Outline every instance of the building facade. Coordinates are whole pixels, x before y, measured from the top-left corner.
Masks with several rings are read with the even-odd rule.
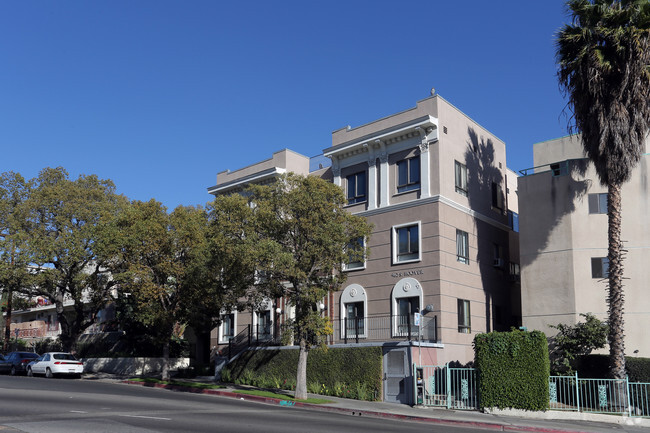
[[[358,240],[368,244],[370,254],[363,261],[344,264],[348,279],[342,288],[323,300],[323,308],[335,326],[329,344],[378,344],[384,346],[386,382],[383,396],[386,401],[406,401],[410,391],[404,379],[413,363],[436,365],[457,361],[464,364],[473,360],[472,340],[476,333],[509,329],[520,324],[518,269],[519,265],[516,226],[517,216],[516,175],[506,168],[506,148],[503,142],[438,95],[416,102],[416,107],[355,128],[347,127],[333,132],[331,146],[322,151],[331,164],[309,171],[309,159],[286,150],[274,154],[273,158],[234,172],[219,173],[216,186],[207,189],[213,194],[230,193],[250,182],[270,181],[274,175],[289,171],[325,178],[340,186],[348,199],[347,211],[366,218],[374,227],[370,239]],[[259,322],[268,323],[267,338],[291,312],[280,300],[269,300],[263,312],[224,312],[224,323],[213,334],[213,344],[222,346],[246,326],[252,325],[254,335],[259,335]]]
[[[530,329],[538,329],[550,336],[556,332],[548,325],[573,324],[582,321],[580,313],[591,313],[602,320],[607,320],[607,188],[601,185],[592,164],[585,158],[580,141],[574,135],[534,144],[534,167],[518,178],[519,203],[521,210],[521,261],[523,325]],[[644,336],[646,327],[650,322],[650,300],[645,292],[650,276],[650,221],[648,217],[650,192],[649,172],[650,154],[645,153],[632,174],[631,180],[622,187],[622,237],[625,251],[624,270],[626,355],[650,357],[650,343]]]

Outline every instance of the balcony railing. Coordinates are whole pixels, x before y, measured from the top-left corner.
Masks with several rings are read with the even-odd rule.
[[[415,316],[411,315],[384,315],[348,318],[347,317],[335,319],[334,324],[333,343],[350,343],[409,340],[418,340],[418,335],[421,342],[438,342],[437,321],[437,316],[420,316],[420,325],[416,323]]]

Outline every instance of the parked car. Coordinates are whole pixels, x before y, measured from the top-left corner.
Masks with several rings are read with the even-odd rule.
[[[26,365],[39,356],[37,353],[29,352],[11,352],[0,361],[0,373],[10,373],[11,375],[22,374],[26,373]]]
[[[69,353],[57,352],[50,352],[44,354],[32,363],[31,362],[27,368],[27,374],[31,376],[39,374],[43,374],[49,378],[53,377],[56,375],[70,375],[79,377],[83,372],[84,367],[83,362],[77,360],[75,356]]]

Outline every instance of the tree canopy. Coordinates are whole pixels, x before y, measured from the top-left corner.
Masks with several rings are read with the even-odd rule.
[[[32,278],[27,286],[21,287],[21,291],[30,297],[43,297],[55,305],[58,321],[61,327],[60,339],[65,350],[74,350],[78,336],[95,322],[96,315],[111,299],[115,282],[109,277],[107,265],[113,257],[103,254],[105,244],[111,237],[111,221],[116,216],[124,202],[124,198],[116,194],[113,183],[109,180],[102,180],[93,175],[81,176],[76,180],[70,180],[66,171],[61,167],[43,169],[37,178],[33,180],[25,204],[24,251],[28,256],[27,260],[33,267]],[[71,309],[63,308],[71,304]]]
[[[256,238],[259,279],[257,286],[261,293],[270,298],[285,297],[296,313],[287,324],[294,339],[301,346],[297,375],[296,398],[306,399],[306,367],[308,351],[312,345],[323,343],[322,336],[330,334],[332,329],[328,318],[319,311],[319,305],[330,291],[338,290],[347,277],[342,267],[349,259],[351,254],[359,256],[367,255],[366,243],[356,243],[356,239],[370,237],[371,227],[364,218],[350,214],[343,208],[347,203],[341,188],[320,178],[290,174],[269,185],[252,187],[248,197],[253,216],[250,223]]]

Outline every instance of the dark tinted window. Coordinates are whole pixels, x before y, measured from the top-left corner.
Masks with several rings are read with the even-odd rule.
[[[55,359],[62,360],[76,360],[76,358],[71,354],[62,353],[58,354],[53,354],[53,358]]]

